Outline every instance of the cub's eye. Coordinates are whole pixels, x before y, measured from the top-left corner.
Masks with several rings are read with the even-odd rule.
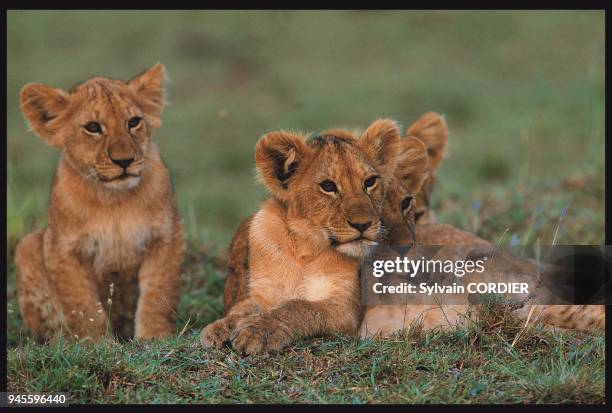
[[[328,192],[332,192],[337,193],[338,191],[336,184],[330,180],[324,180],[319,184],[321,188],[323,191]]]
[[[84,127],[88,132],[96,134],[100,134],[102,131],[101,125],[97,122],[88,122]]]
[[[412,196],[408,196],[404,198],[401,203],[401,208],[404,213],[410,206],[412,202],[413,198]]]
[[[373,186],[376,182],[378,178],[378,176],[377,175],[373,175],[369,177],[364,181],[364,188],[367,189]]]
[[[141,117],[135,116],[128,120],[128,128],[132,129],[133,128],[137,127],[140,123],[142,119]]]

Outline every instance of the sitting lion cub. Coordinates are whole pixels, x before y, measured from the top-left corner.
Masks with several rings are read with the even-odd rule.
[[[175,326],[180,270],[184,250],[183,227],[176,205],[168,171],[151,139],[153,132],[162,122],[164,67],[159,64],[128,82],[94,77],[66,92],[43,84],[28,83],[21,91],[21,107],[34,132],[51,146],[61,148],[61,157],[55,173],[48,212],[48,227],[25,236],[18,244],[16,254],[18,299],[22,315],[31,331],[40,339],[51,338],[63,332],[77,339],[95,339],[110,331],[122,337],[152,338],[168,336],[173,333]]]
[[[302,136],[283,132],[268,133],[258,143],[255,150],[256,168],[273,196],[262,204],[249,225],[249,277],[246,297],[234,305],[225,317],[210,324],[202,331],[201,342],[204,347],[219,347],[229,340],[237,351],[250,354],[266,351],[279,351],[296,339],[309,336],[333,333],[355,333],[360,320],[358,269],[361,257],[382,238],[381,212],[385,195],[385,179],[393,173],[399,148],[400,133],[396,124],[389,120],[378,120],[368,127],[360,139],[347,132],[323,135],[305,142]],[[422,145],[421,159],[426,160],[426,148]],[[424,175],[424,161],[420,173]]]

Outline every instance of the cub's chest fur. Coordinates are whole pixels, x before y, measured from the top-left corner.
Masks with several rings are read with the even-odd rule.
[[[302,268],[302,276],[298,285],[295,291],[296,297],[312,301],[318,301],[330,298],[337,294],[345,291],[354,289],[358,282],[358,261],[345,257],[334,251],[328,251],[315,260]]]
[[[358,262],[342,255],[336,251],[326,248],[313,256],[303,256],[299,253],[304,249],[290,236],[287,223],[284,217],[284,212],[275,202],[267,201],[254,217],[249,230],[250,250],[250,288],[253,293],[265,298],[270,304],[293,299],[305,299],[311,301],[318,301],[328,299],[341,290],[352,287],[356,284]]]
[[[146,215],[135,212],[116,211],[110,212],[106,211],[100,214],[82,229],[79,245],[79,249],[83,258],[91,263],[93,271],[98,274],[117,271],[137,269],[143,260],[146,250],[159,233],[158,227],[151,224],[152,220]]]

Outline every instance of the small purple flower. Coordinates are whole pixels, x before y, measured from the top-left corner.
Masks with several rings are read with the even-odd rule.
[[[516,246],[520,244],[520,240],[517,234],[515,233],[514,233],[511,238],[510,243],[511,246]]]

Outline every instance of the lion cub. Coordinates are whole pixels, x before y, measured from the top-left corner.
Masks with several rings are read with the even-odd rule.
[[[475,235],[446,224],[431,224],[415,225],[419,207],[418,199],[409,185],[401,178],[411,171],[411,165],[398,163],[394,175],[389,178],[382,217],[385,225],[390,229],[386,241],[392,245],[410,246],[415,245],[452,246],[464,245],[474,247],[480,247],[491,251],[495,250],[495,245]],[[361,338],[376,336],[385,337],[408,327],[414,322],[421,322],[423,329],[446,328],[455,326],[464,327],[478,314],[477,305],[472,312],[469,305],[395,305],[367,305],[358,331]],[[581,330],[605,329],[605,308],[601,305],[525,305],[514,312],[519,319],[537,321],[556,327]],[[535,276],[538,268],[530,261],[512,256],[499,250],[495,256],[497,265],[488,268],[488,274],[492,275],[496,267],[504,270],[504,274]],[[405,138],[400,144],[403,151],[415,150],[416,142]],[[429,156],[430,167],[436,165]]]
[[[430,197],[435,183],[437,170],[444,157],[446,150],[448,131],[445,120],[440,114],[433,112],[427,112],[421,116],[408,127],[400,144],[406,146],[408,140],[408,147],[401,151],[400,158],[404,158],[402,164],[411,169],[415,165],[422,167],[423,163],[427,163],[424,180],[421,189],[414,197],[413,207],[416,224],[424,224],[435,220],[434,214],[430,210]],[[248,291],[249,263],[249,250],[248,235],[253,215],[244,220],[234,234],[228,250],[228,268],[224,291],[224,314],[228,313],[235,303],[243,299]],[[410,152],[411,147],[420,145],[408,137],[416,137],[424,144],[427,151],[427,159],[407,156],[407,155],[419,155],[419,149],[415,152]],[[385,225],[385,238],[389,238],[394,233],[394,225]],[[342,129],[331,129],[322,134],[345,133]],[[387,197],[392,196],[394,189],[387,184]],[[409,171],[400,171],[406,176],[412,176]],[[385,211],[389,209],[388,201],[383,207]],[[404,227],[403,219],[398,226]],[[392,207],[390,213],[395,213]]]
[[[358,326],[360,315],[358,269],[361,257],[382,239],[381,215],[385,192],[385,179],[394,171],[399,145],[399,129],[393,121],[379,120],[369,126],[360,139],[347,132],[323,135],[305,142],[303,136],[284,132],[269,133],[260,139],[255,150],[256,167],[261,178],[272,194],[272,198],[264,202],[249,224],[249,277],[246,297],[234,305],[225,317],[210,324],[202,331],[201,342],[204,347],[219,347],[229,340],[237,351],[250,354],[266,351],[279,351],[297,338],[339,332],[354,333]],[[426,157],[424,145],[421,157]]]
[[[32,333],[40,339],[51,338],[63,333],[78,339],[97,339],[109,330],[122,337],[154,338],[172,335],[175,326],[180,270],[184,250],[183,227],[177,208],[168,170],[150,137],[162,121],[164,67],[159,64],[128,82],[98,77],[91,78],[67,92],[43,84],[29,83],[21,90],[21,107],[33,131],[51,146],[61,148],[61,156],[54,177],[48,212],[48,227],[25,236],[18,244],[16,254],[18,299],[22,315]]]

